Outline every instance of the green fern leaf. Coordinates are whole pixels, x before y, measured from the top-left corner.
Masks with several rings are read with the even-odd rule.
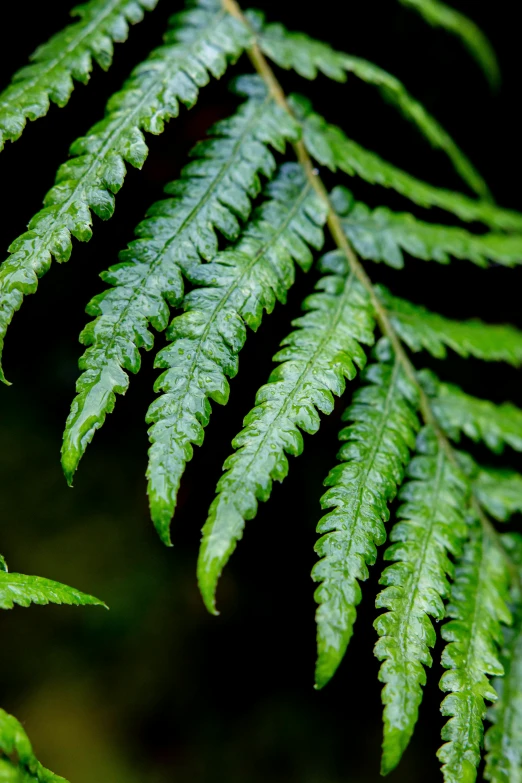
[[[353,379],[356,374],[356,365],[362,368],[367,360],[359,343],[372,344],[374,323],[368,295],[352,274],[325,276],[318,284],[319,292],[308,297],[303,304],[307,314],[293,322],[297,328],[282,343],[283,347],[273,360],[282,362],[272,373],[267,384],[256,395],[256,407],[244,418],[244,428],[232,443],[236,451],[224,463],[225,472],[218,483],[217,496],[212,504],[204,528],[198,563],[198,580],[203,598],[208,610],[215,613],[215,590],[220,574],[242,535],[245,522],[256,516],[258,500],[265,501],[269,498],[273,480],[283,481],[288,471],[288,461],[285,453],[297,456],[303,451],[302,432],[315,433],[320,425],[319,411],[329,415],[334,405],[333,394],[340,395],[344,390],[346,378]]]
[[[494,453],[501,453],[506,444],[517,451],[522,451],[522,411],[510,403],[496,405],[488,401],[468,395],[455,385],[438,382],[433,373],[423,371],[420,377],[428,393],[432,396],[431,405],[434,413],[441,427],[452,440],[459,442],[461,432],[474,441],[483,441]]]
[[[518,367],[522,364],[522,332],[509,325],[497,325],[487,324],[477,319],[469,320],[455,321],[428,310],[422,306],[393,296],[384,286],[375,286],[379,298],[386,309],[394,330],[412,351],[420,351],[424,349],[437,358],[446,359],[448,347],[464,358],[469,356],[488,361],[503,361]]]
[[[128,35],[128,24],[138,23],[143,19],[144,11],[154,9],[159,0],[92,0],[74,9],[72,13],[80,17],[79,21],[65,28],[36,50],[31,58],[32,64],[26,66],[15,74],[10,85],[0,95],[0,152],[3,148],[6,140],[14,141],[20,137],[28,119],[34,120],[47,114],[51,101],[62,107],[67,103],[74,88],[73,79],[85,83],[89,80],[93,57],[105,71],[111,66],[113,51],[113,42],[124,42]]]
[[[342,659],[351,638],[361,591],[358,581],[368,578],[368,566],[375,563],[378,546],[384,543],[386,536],[384,524],[389,518],[388,505],[394,498],[403,478],[404,468],[415,445],[415,433],[419,426],[415,411],[418,402],[416,389],[407,379],[386,342],[378,345],[378,362],[370,365],[362,376],[366,384],[355,393],[352,402],[342,418],[352,423],[340,432],[340,439],[346,441],[338,455],[341,462],[330,473],[324,483],[329,488],[321,500],[322,508],[334,508],[319,523],[316,531],[323,534],[314,549],[322,559],[313,567],[312,578],[321,584],[314,595],[319,607],[316,614],[318,650],[316,673],[316,687],[322,687],[330,680]]]
[[[448,693],[441,705],[441,714],[451,717],[442,730],[442,739],[446,741],[437,754],[443,765],[442,769],[445,783],[475,783],[483,736],[483,722],[486,712],[485,700],[494,701],[497,697],[488,676],[505,674],[499,659],[497,647],[502,641],[501,623],[510,624],[511,616],[506,604],[508,597],[508,575],[503,554],[496,543],[479,524],[472,524],[471,536],[457,567],[447,614],[452,619],[442,627],[441,634],[447,643],[442,656],[442,664],[447,670],[441,679],[440,688]]]
[[[425,261],[436,261],[443,264],[449,263],[452,257],[469,260],[482,267],[488,266],[488,260],[506,266],[512,266],[522,263],[522,236],[510,236],[492,233],[481,235],[472,234],[464,229],[429,223],[419,220],[409,213],[396,213],[384,207],[372,210],[364,204],[355,201],[351,193],[346,188],[338,187],[332,192],[332,203],[341,220],[342,227],[352,246],[362,258],[384,263],[399,270],[404,267],[404,252]]]
[[[474,479],[474,494],[481,505],[489,515],[501,522],[508,521],[513,514],[522,512],[522,475],[512,470],[489,468],[480,468]]]
[[[511,210],[500,208],[484,200],[478,201],[457,192],[435,187],[414,177],[380,158],[374,153],[367,150],[346,136],[342,130],[336,126],[328,124],[323,117],[313,112],[310,102],[301,96],[293,95],[289,100],[291,108],[303,126],[303,140],[308,151],[320,164],[328,167],[334,171],[339,169],[351,176],[357,176],[372,184],[393,189],[404,197],[425,208],[437,207],[455,215],[465,222],[479,222],[496,229],[504,231],[522,231],[522,214]]]
[[[208,83],[210,76],[219,77],[226,71],[227,61],[238,57],[250,39],[244,26],[224,12],[218,0],[197,0],[194,8],[174,18],[164,46],[156,50],[137,67],[121,91],[109,100],[105,118],[71,146],[72,158],[60,167],[55,185],[45,198],[45,207],[29,222],[29,230],[12,243],[9,249],[10,255],[0,268],[0,350],[9,324],[25,295],[36,291],[38,279],[48,270],[52,257],[61,262],[69,260],[72,248],[71,234],[80,241],[88,241],[92,234],[91,210],[102,219],[110,219],[114,210],[114,195],[122,186],[125,174],[125,162],[140,168],[146,159],[147,149],[142,130],[157,134],[163,131],[165,121],[178,115],[180,101],[189,107],[196,103],[200,88]]]
[[[42,605],[51,603],[73,605],[91,605],[106,606],[103,602],[92,596],[83,593],[75,589],[54,581],[37,576],[28,576],[23,574],[7,572],[0,568],[0,609],[12,609],[15,603],[26,608],[32,603]]]
[[[332,78],[343,80],[342,73],[350,73],[367,83],[376,87],[387,101],[394,104],[398,108],[405,118],[414,124],[422,135],[436,148],[441,149],[450,159],[455,169],[474,192],[486,198],[489,194],[487,185],[471,163],[443,128],[427,111],[424,107],[410,95],[398,79],[372,63],[360,58],[336,51],[327,44],[313,39],[302,33],[289,32],[280,24],[261,25],[261,17],[251,17],[255,27],[259,28],[259,44],[264,53],[281,68],[294,70],[301,76],[308,79],[314,79],[319,71]]]
[[[266,195],[270,197],[256,212],[234,247],[218,254],[211,263],[192,268],[188,277],[196,286],[184,300],[185,313],[174,319],[167,334],[172,343],[158,354],[155,365],[165,370],[156,382],[155,389],[163,392],[150,407],[146,420],[151,423],[148,476],[151,515],[163,541],[169,542],[169,525],[174,512],[179,482],[187,461],[192,455],[192,444],[201,445],[210,414],[209,398],[226,405],[229,392],[226,376],[233,377],[237,371],[237,356],[246,338],[245,325],[256,331],[265,311],[271,313],[277,300],[285,303],[287,290],[294,282],[294,260],[306,271],[314,259],[308,246],[321,249],[324,239],[321,228],[326,219],[326,208],[304,176],[300,165],[288,163],[283,165],[276,179],[267,187]]]
[[[435,27],[441,27],[459,37],[480,66],[492,86],[497,87],[500,82],[500,71],[495,53],[489,41],[477,25],[467,17],[439,0],[399,0],[402,4],[419,12],[428,23]]]
[[[130,381],[125,370],[135,373],[140,369],[140,348],[151,349],[154,337],[148,326],[164,331],[169,320],[169,305],[178,305],[183,295],[183,281],[181,271],[198,265],[202,258],[209,262],[218,250],[217,229],[229,240],[236,239],[240,230],[240,220],[246,220],[251,210],[251,200],[260,190],[259,173],[271,178],[277,164],[267,146],[283,151],[287,140],[296,138],[296,127],[286,112],[276,106],[259,79],[240,80],[238,90],[251,97],[234,116],[217,124],[210,132],[210,138],[196,146],[192,152],[193,160],[183,170],[179,180],[167,186],[166,190],[173,198],[156,203],[136,230],[137,237],[120,256],[121,263],[102,274],[102,279],[113,286],[92,299],[87,308],[87,313],[97,317],[80,334],[80,341],[89,347],[80,361],[80,368],[84,370],[77,383],[77,391],[65,429],[62,451],[62,467],[70,483],[88,443],[114,407],[116,393],[124,394]]]
[[[0,708],[0,780],[4,783],[68,783],[65,779],[45,769],[35,757],[29,738],[18,720]]]
[[[386,586],[377,598],[376,607],[389,609],[374,622],[380,638],[375,647],[376,658],[383,661],[378,679],[385,683],[382,694],[384,706],[384,728],[382,773],[387,774],[397,766],[413,732],[422,698],[422,688],[426,681],[425,666],[431,666],[432,660],[429,648],[435,646],[436,636],[430,617],[440,620],[445,616],[443,600],[449,593],[448,576],[453,572],[449,555],[458,555],[466,533],[465,514],[468,486],[462,475],[449,461],[432,430],[425,427],[418,436],[418,454],[411,463],[407,472],[410,479],[398,495],[403,502],[397,513],[400,521],[392,528],[390,538],[393,543],[385,552],[383,559],[395,561],[383,571],[380,582]]]
[[[488,718],[493,724],[486,733],[485,744],[487,752],[484,778],[494,783],[522,783],[522,598],[520,586],[516,581],[511,588],[511,604],[514,616],[512,628],[503,628],[504,635],[500,661],[504,669],[504,676],[494,679],[493,683],[498,699],[488,713]],[[501,537],[502,545],[509,553],[511,560],[517,568],[519,580],[522,569],[522,537],[518,534],[506,534]]]

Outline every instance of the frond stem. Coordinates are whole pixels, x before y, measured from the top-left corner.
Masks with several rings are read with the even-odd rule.
[[[386,309],[380,300],[369,277],[350,244],[344,232],[339,218],[332,204],[327,190],[303,142],[299,140],[292,145],[298,160],[304,170],[306,177],[328,209],[327,226],[336,245],[344,254],[354,275],[368,293],[381,333],[388,338],[395,354],[409,380],[414,384],[419,396],[419,409],[425,424],[431,427],[435,433],[441,448],[450,462],[460,470],[460,464],[454,449],[439,425],[433,412],[429,398],[418,380],[416,371],[391,323]],[[255,32],[244,15],[237,0],[222,0],[223,9],[251,30],[254,41],[247,54],[254,68],[266,85],[275,102],[295,119],[295,115],[289,105],[285,93],[255,38]],[[516,566],[503,544],[496,530],[483,511],[473,492],[471,498],[471,509],[480,522],[486,534],[500,550],[509,569],[512,579],[520,584],[520,577]]]

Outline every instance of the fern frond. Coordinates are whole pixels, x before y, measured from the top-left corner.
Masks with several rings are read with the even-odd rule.
[[[29,739],[24,729],[18,720],[0,708],[0,780],[4,783],[68,783],[65,779],[44,768],[35,756]]]
[[[435,27],[440,27],[459,37],[481,68],[486,76],[492,87],[497,87],[500,82],[500,70],[495,53],[488,39],[476,24],[463,14],[439,0],[399,0],[403,5],[415,10],[430,24]]]
[[[441,680],[440,687],[447,694],[441,705],[442,715],[451,717],[442,730],[442,739],[446,741],[437,754],[443,765],[442,769],[445,783],[474,783],[481,754],[483,735],[483,722],[486,712],[485,700],[495,701],[497,696],[489,679],[492,675],[503,676],[504,670],[498,655],[498,647],[502,641],[501,623],[511,624],[511,615],[506,603],[508,599],[508,573],[503,555],[498,545],[479,523],[472,523],[470,539],[457,566],[447,614],[452,619],[442,627],[441,634],[447,643],[442,656],[442,664],[447,670]]]
[[[350,191],[339,186],[332,194],[332,203],[341,220],[342,227],[351,244],[362,258],[384,263],[397,269],[404,268],[404,251],[419,259],[447,264],[452,257],[469,260],[482,267],[488,266],[488,260],[506,266],[512,266],[522,263],[522,236],[507,236],[503,234],[489,233],[481,235],[472,234],[464,229],[429,223],[419,220],[409,213],[396,213],[383,206],[372,210],[364,204],[355,201]]]
[[[489,193],[486,183],[468,159],[438,122],[428,113],[424,106],[412,97],[397,78],[370,62],[335,50],[327,44],[313,39],[305,34],[287,31],[282,24],[273,24],[263,25],[260,17],[253,24],[261,29],[258,35],[259,44],[263,52],[281,68],[294,70],[301,76],[308,79],[314,79],[319,71],[330,77],[342,81],[342,72],[352,74],[361,80],[376,87],[386,101],[395,105],[406,119],[411,122],[433,147],[442,150],[448,157],[458,173],[474,192],[483,197],[488,197]]]
[[[474,479],[474,494],[481,505],[489,515],[501,522],[508,521],[513,514],[522,512],[522,475],[514,471],[506,469],[480,468]]]
[[[354,394],[352,403],[342,417],[351,424],[340,431],[339,440],[347,441],[337,455],[341,461],[329,474],[324,484],[329,488],[320,501],[323,508],[334,508],[318,523],[317,532],[323,534],[315,546],[316,553],[322,558],[313,568],[312,578],[321,584],[315,592],[315,599],[319,605],[316,615],[318,652],[316,671],[316,687],[323,687],[332,677],[343,657],[353,632],[357,606],[361,598],[361,589],[358,581],[368,578],[368,566],[375,563],[378,547],[384,543],[386,536],[384,524],[389,518],[388,505],[394,498],[403,478],[404,468],[415,445],[415,434],[419,426],[415,411],[418,402],[416,389],[404,375],[399,363],[385,342],[377,345],[379,361],[370,365],[362,375],[366,384]]]
[[[10,85],[0,95],[0,152],[3,148],[6,140],[14,141],[20,137],[28,120],[34,120],[47,114],[51,101],[62,107],[66,105],[74,88],[73,79],[85,84],[89,80],[93,57],[105,71],[111,66],[113,51],[113,42],[124,42],[128,35],[128,25],[138,23],[143,19],[145,10],[154,10],[158,0],[91,0],[71,11],[81,19],[59,32],[35,51],[31,58],[32,63],[18,71],[13,77]]]
[[[0,609],[12,609],[15,603],[26,608],[32,603],[42,605],[51,603],[73,605],[91,605],[106,606],[103,602],[92,596],[88,595],[66,585],[41,577],[8,572],[4,558],[1,558],[0,569]]]
[[[432,658],[429,649],[435,645],[436,636],[430,616],[437,620],[444,618],[444,599],[449,593],[448,576],[453,572],[449,555],[458,556],[467,531],[464,516],[466,509],[468,486],[462,475],[449,461],[432,430],[424,427],[417,439],[417,454],[406,471],[410,479],[398,494],[403,503],[397,513],[400,521],[391,529],[390,540],[394,543],[385,551],[384,560],[395,561],[383,571],[380,582],[387,587],[377,596],[376,607],[389,609],[377,618],[374,625],[380,637],[375,647],[376,657],[383,662],[378,678],[385,683],[382,694],[384,709],[384,733],[381,772],[386,775],[398,764],[414,730],[422,697],[422,688],[426,681],[425,666],[431,666]]]
[[[436,187],[416,178],[384,160],[347,137],[342,129],[326,122],[324,118],[314,112],[309,101],[301,96],[295,94],[289,99],[292,109],[301,122],[303,129],[303,140],[309,153],[319,163],[335,171],[339,169],[351,176],[357,176],[372,184],[392,189],[411,201],[424,208],[437,207],[455,215],[465,222],[480,222],[492,228],[504,231],[522,231],[522,214],[515,211],[498,207],[485,200],[475,200],[460,193]]]
[[[285,142],[296,138],[296,128],[288,114],[276,106],[261,82],[256,77],[241,79],[237,88],[249,98],[232,117],[211,128],[208,139],[196,145],[191,154],[193,160],[183,169],[179,180],[168,185],[166,190],[173,198],[156,203],[136,230],[136,237],[120,255],[120,263],[102,274],[102,279],[113,286],[93,298],[87,307],[88,314],[97,317],[81,332],[80,341],[89,347],[80,360],[80,368],[84,371],[77,383],[77,391],[65,429],[62,450],[62,466],[70,483],[86,447],[115,405],[115,395],[125,393],[129,384],[128,371],[135,373],[140,369],[140,348],[151,349],[154,339],[150,328],[165,330],[169,317],[169,305],[178,305],[183,295],[182,269],[187,270],[213,258],[218,249],[217,230],[231,242],[240,233],[240,221],[249,218],[252,200],[260,191],[259,173],[270,178],[277,166],[268,146],[284,152]]]
[[[493,724],[486,733],[485,746],[487,751],[484,778],[494,783],[522,783],[522,597],[519,585],[515,582],[511,590],[511,605],[513,613],[513,623],[511,628],[504,628],[504,637],[500,660],[504,670],[504,676],[496,678],[493,682],[494,689],[498,695],[498,699],[488,713],[487,717]],[[511,560],[517,568],[519,576],[522,571],[522,537],[518,534],[507,534],[502,536],[502,545],[509,552]]]
[[[112,96],[108,103],[105,118],[73,144],[70,151],[73,158],[60,166],[55,185],[45,197],[45,207],[29,222],[29,230],[12,243],[9,249],[10,255],[0,268],[0,350],[9,322],[21,305],[24,295],[36,292],[38,280],[49,268],[52,257],[61,262],[69,260],[72,248],[71,234],[80,241],[88,241],[92,234],[92,211],[102,219],[110,219],[114,210],[114,195],[122,186],[125,174],[125,162],[140,169],[148,153],[142,130],[157,134],[163,131],[165,121],[178,115],[180,102],[190,107],[196,103],[200,88],[208,83],[211,75],[217,78],[223,75],[228,61],[236,59],[249,41],[249,34],[241,23],[226,14],[218,0],[196,0],[194,8],[171,19],[172,28],[166,37],[166,44],[155,51],[137,67],[121,91]]]
[[[440,426],[451,439],[458,442],[462,433],[476,442],[481,441],[495,453],[501,453],[506,444],[517,451],[522,451],[522,410],[509,403],[496,405],[488,401],[468,395],[455,385],[439,382],[433,374],[423,371],[421,377],[427,391],[432,396],[431,405]]]
[[[209,611],[215,612],[215,590],[220,574],[242,535],[245,522],[256,516],[258,500],[265,501],[270,497],[273,480],[283,481],[288,471],[287,454],[298,456],[304,447],[300,430],[314,434],[320,426],[319,411],[329,415],[334,405],[333,394],[340,395],[344,390],[346,378],[354,379],[357,365],[361,369],[367,360],[360,343],[371,345],[373,341],[374,319],[368,295],[352,274],[325,276],[317,284],[318,292],[305,299],[303,306],[307,313],[292,323],[298,328],[282,341],[283,347],[273,359],[281,363],[272,373],[267,384],[256,394],[256,405],[244,419],[244,428],[231,443],[236,450],[224,463],[225,472],[218,482],[217,495],[211,506],[205,526],[198,561],[198,579],[203,599]]]
[[[261,323],[264,310],[271,313],[277,300],[284,303],[287,291],[294,282],[294,261],[307,271],[314,259],[309,247],[319,250],[324,242],[322,227],[326,219],[326,208],[307,181],[299,164],[283,164],[276,179],[267,186],[266,194],[270,199],[262,204],[244,230],[235,246],[218,254],[211,263],[191,268],[188,275],[195,287],[184,299],[185,313],[173,320],[166,336],[173,342],[158,354],[155,365],[165,370],[155,383],[155,390],[163,392],[150,407],[146,420],[153,425],[149,432],[152,445],[149,452],[148,487],[152,518],[162,539],[168,543],[170,522],[174,512],[180,479],[187,461],[192,455],[192,444],[201,445],[211,411],[209,399],[226,405],[229,392],[227,376],[232,377],[237,373],[237,358],[246,338],[246,325],[255,331]]]
[[[446,358],[448,347],[464,358],[469,356],[488,361],[503,361],[517,367],[522,364],[522,332],[509,325],[501,325],[487,324],[477,319],[457,321],[444,317],[421,306],[393,296],[384,286],[376,286],[378,296],[386,310],[395,331],[412,351],[426,350],[435,357],[441,359]]]

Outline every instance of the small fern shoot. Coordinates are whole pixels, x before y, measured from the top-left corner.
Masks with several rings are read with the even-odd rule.
[[[89,80],[93,58],[105,71],[111,66],[113,51],[113,42],[124,42],[128,35],[128,25],[140,22],[144,16],[144,12],[153,10],[159,0],[91,0],[71,11],[80,20],[65,28],[36,50],[31,58],[31,64],[23,68],[14,75],[10,84],[0,95],[0,152],[3,148],[6,140],[14,141],[21,136],[27,120],[34,120],[47,114],[51,101],[61,107],[66,105],[74,88],[73,79],[85,83]]]
[[[333,409],[333,394],[340,395],[345,389],[345,379],[352,380],[356,374],[356,367],[363,368],[367,359],[360,343],[370,346],[373,342],[374,321],[370,300],[353,274],[332,274],[322,278],[317,285],[318,292],[308,297],[303,304],[306,314],[292,323],[298,328],[282,341],[282,348],[273,360],[281,363],[272,373],[267,384],[256,394],[256,405],[244,419],[244,428],[233,441],[235,452],[224,463],[225,472],[217,485],[217,495],[211,506],[204,528],[198,563],[198,579],[203,598],[208,609],[215,613],[215,591],[219,576],[242,535],[245,522],[256,516],[258,500],[265,501],[269,498],[273,480],[283,481],[288,472],[287,453],[297,457],[303,450],[303,440],[300,430],[312,434],[320,428],[319,411],[328,415]]]
[[[375,563],[378,547],[387,539],[384,524],[389,517],[388,505],[394,498],[403,477],[404,467],[409,461],[419,424],[415,412],[418,402],[416,389],[407,378],[388,344],[384,341],[377,345],[378,361],[369,365],[362,376],[366,384],[354,394],[352,403],[342,418],[352,423],[340,432],[340,439],[346,441],[338,455],[341,463],[332,470],[324,483],[329,488],[320,501],[323,508],[334,508],[318,523],[317,532],[323,534],[314,549],[322,559],[313,567],[312,578],[321,584],[315,592],[315,600],[320,604],[316,614],[318,653],[316,672],[316,687],[322,687],[330,680],[342,659],[352,635],[356,612],[355,608],[360,601],[361,591],[357,580],[367,579],[367,566]]]

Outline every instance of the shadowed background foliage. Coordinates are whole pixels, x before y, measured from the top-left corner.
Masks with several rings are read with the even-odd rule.
[[[204,89],[199,105],[170,124],[163,136],[149,140],[151,152],[142,172],[130,170],[113,219],[106,225],[97,220],[93,241],[76,247],[70,264],[54,267],[14,320],[5,351],[5,370],[14,387],[0,389],[0,501],[2,528],[0,547],[12,569],[58,579],[105,599],[112,611],[52,607],[2,612],[1,705],[23,721],[43,762],[75,783],[246,783],[372,783],[378,780],[381,715],[378,663],[372,655],[378,565],[366,587],[353,642],[335,680],[321,693],[312,689],[315,648],[313,586],[310,578],[322,480],[333,464],[343,400],[315,438],[306,438],[305,455],[291,463],[291,475],[252,524],[223,577],[218,594],[221,617],[207,616],[196,589],[195,568],[200,529],[231,440],[269,371],[271,358],[312,281],[301,275],[285,309],[279,308],[248,341],[227,409],[215,408],[204,449],[198,450],[184,477],[170,551],[161,545],[148,518],[144,476],[147,442],[144,416],[153,393],[152,355],[144,356],[143,369],[85,455],[72,490],[68,490],[59,465],[61,434],[73,393],[85,303],[103,287],[96,275],[115,261],[147,207],[162,195],[162,186],[177,175],[191,146],[215,120],[227,115],[236,105],[224,81]],[[331,41],[337,47],[365,57],[396,74],[454,136],[482,172],[500,204],[521,209],[522,158],[517,124],[520,70],[517,25],[511,0],[499,0],[493,5],[464,0],[454,4],[484,27],[498,52],[504,79],[500,93],[491,95],[479,71],[455,39],[431,28],[392,0],[351,3],[349,19],[342,4],[330,0],[320,5],[264,0],[267,16]],[[37,209],[70,142],[101,115],[106,100],[137,61],[158,43],[169,14],[182,6],[178,0],[161,0],[157,10],[131,32],[129,43],[117,46],[114,65],[107,75],[96,69],[88,88],[79,86],[65,111],[55,107],[0,156],[0,176],[3,186],[0,244],[4,250]],[[321,80],[312,86],[284,73],[285,88],[306,91],[329,120],[341,123],[352,137],[434,184],[460,187],[443,155],[434,152],[367,87],[350,80],[344,87]],[[522,270],[483,270],[458,262],[447,268],[408,261],[406,274],[375,267],[369,271],[401,294],[459,319],[474,316],[522,325],[519,303]],[[67,22],[68,0],[34,3],[13,3],[0,32],[0,80],[3,86],[36,46]],[[414,741],[390,781],[438,781],[440,653],[438,649]],[[510,399],[521,405],[520,373],[504,367],[455,360],[446,364],[445,377],[496,401]],[[399,198],[353,183],[359,198],[405,208]],[[245,59],[233,71],[249,68]]]

